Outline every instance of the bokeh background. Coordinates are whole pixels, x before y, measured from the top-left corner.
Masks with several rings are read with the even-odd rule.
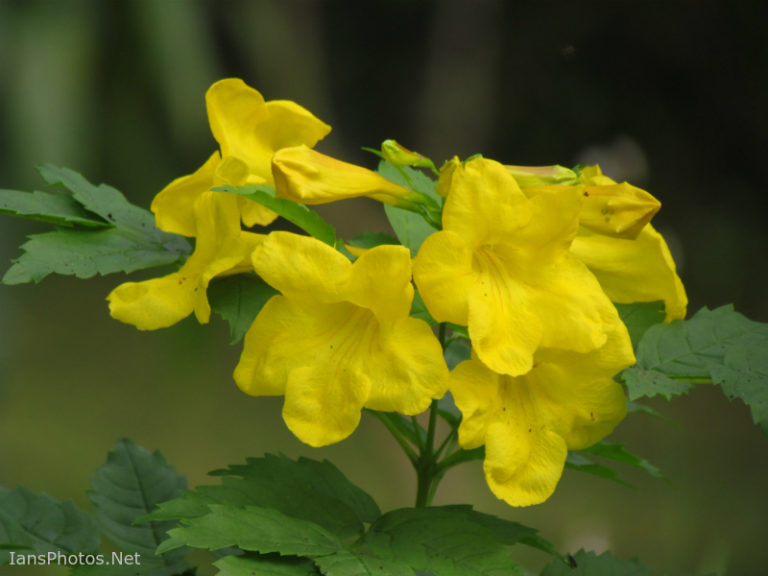
[[[30,191],[41,184],[33,166],[46,161],[73,167],[95,182],[109,182],[143,207],[172,179],[195,170],[215,148],[205,117],[204,92],[215,79],[239,76],[270,99],[294,99],[334,127],[319,150],[372,168],[375,158],[360,150],[390,137],[439,161],[475,153],[514,164],[600,162],[606,173],[650,190],[665,205],[655,221],[672,246],[694,310],[730,303],[752,318],[768,322],[767,216],[764,182],[768,134],[768,44],[764,35],[768,3],[699,1],[666,2],[340,1],[0,0],[0,187]],[[300,445],[281,424],[279,399],[254,399],[240,394],[230,377],[240,350],[227,344],[227,327],[218,317],[204,328],[191,319],[163,332],[143,333],[109,319],[104,297],[124,276],[86,280],[52,277],[35,286],[0,287],[0,485],[21,485],[87,506],[88,480],[116,439],[127,435],[149,449],[160,449],[192,485],[209,482],[206,471],[270,451],[330,459],[388,509],[413,503],[416,476],[377,422],[366,420],[348,441],[320,451]],[[468,502],[481,510],[531,524],[564,551],[610,548],[623,559],[638,556],[661,574],[757,575],[766,573],[765,524],[768,517],[768,442],[739,401],[728,403],[717,389],[701,386],[686,398],[648,403],[670,420],[633,416],[613,436],[663,469],[668,482],[621,470],[634,489],[566,471],[556,495],[538,508],[512,509],[494,499],[485,486],[479,462],[450,473],[438,492],[437,503]],[[344,237],[387,227],[379,204],[365,200],[320,209]],[[0,270],[5,271],[26,235],[46,228],[3,216],[0,222]],[[547,559],[533,551],[520,556],[534,570]],[[36,575],[61,571],[0,567],[2,572]]]

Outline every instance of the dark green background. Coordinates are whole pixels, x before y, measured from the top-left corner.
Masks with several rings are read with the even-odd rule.
[[[319,150],[372,167],[375,159],[359,149],[392,137],[440,162],[455,154],[464,157],[474,153],[514,164],[600,162],[607,173],[648,189],[665,205],[655,221],[672,245],[691,300],[691,310],[731,302],[752,318],[768,321],[764,172],[768,133],[768,45],[763,34],[768,11],[762,2],[483,2],[161,1],[0,1],[0,187],[29,190],[41,183],[32,168],[41,161],[68,165],[96,182],[107,181],[143,206],[171,179],[194,171],[215,148],[205,117],[204,92],[215,79],[239,76],[270,99],[294,99],[334,127]],[[415,476],[376,422],[365,421],[351,439],[322,451],[300,445],[282,426],[279,399],[254,399],[241,394],[230,379],[240,348],[227,346],[226,326],[216,317],[209,328],[190,320],[167,330],[145,334],[109,319],[104,298],[123,276],[85,281],[51,277],[38,286],[0,287],[0,485],[20,484],[84,504],[88,479],[116,438],[128,435],[147,448],[160,448],[194,484],[205,481],[205,471],[270,451],[330,458],[388,508],[412,504]],[[636,490],[567,472],[553,499],[538,507],[516,511],[496,501],[486,488],[479,463],[451,473],[438,493],[438,502],[471,502],[482,510],[533,524],[564,550],[612,548],[621,558],[638,555],[661,574],[759,574],[765,571],[764,529],[768,508],[768,443],[740,403],[728,404],[716,389],[701,387],[688,398],[651,404],[677,423],[635,417],[622,424],[615,436],[666,471],[670,484],[627,473]],[[320,209],[346,238],[367,229],[387,229],[379,204],[359,201]],[[0,223],[0,269],[4,271],[26,234],[44,228],[3,217]],[[531,554],[525,558],[535,568],[544,558]]]

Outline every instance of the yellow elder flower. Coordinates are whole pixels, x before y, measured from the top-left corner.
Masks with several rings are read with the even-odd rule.
[[[621,386],[612,379],[614,375],[635,362],[628,333],[622,322],[616,322],[603,347],[585,354],[555,349],[540,349],[536,352],[534,366],[530,372],[517,377],[496,374],[475,358],[459,364],[450,375],[449,388],[463,417],[459,430],[459,442],[466,450],[485,445],[484,469],[488,485],[496,496],[513,506],[527,506],[543,502],[552,494],[561,476],[569,449],[584,449],[608,435],[626,414],[626,400]]]
[[[340,161],[302,145],[289,148],[283,148],[274,155],[272,165],[277,197],[289,199],[298,202],[311,205],[364,196],[386,203],[399,206],[415,204],[421,198],[420,194],[386,179],[372,171],[356,165]]]
[[[664,300],[667,320],[682,319],[686,316],[688,300],[683,284],[676,270],[676,266],[666,242],[650,223],[652,217],[660,207],[660,203],[649,194],[626,183],[619,184],[603,174],[598,165],[584,167],[581,172],[581,180],[586,186],[586,191],[596,198],[603,194],[615,194],[618,189],[622,190],[625,216],[634,212],[626,206],[634,206],[635,222],[625,217],[627,234],[619,234],[594,226],[587,225],[587,219],[582,215],[583,229],[572,244],[571,251],[592,271],[611,300],[617,303],[647,302]],[[647,197],[652,198],[654,202],[647,201]],[[618,208],[613,214],[620,213]]]
[[[414,278],[427,308],[435,319],[468,326],[473,348],[482,362],[498,373],[520,375],[532,369],[534,351],[541,346],[583,352],[594,350],[605,343],[607,331],[618,319],[617,312],[592,274],[568,249],[577,231],[582,195],[576,187],[558,194],[537,194],[528,199],[502,164],[479,158],[452,166],[448,172],[450,184],[443,214],[443,230],[427,237],[414,261]]]
[[[414,415],[426,410],[433,399],[444,395],[448,374],[439,343],[427,323],[409,316],[413,294],[410,253],[402,246],[379,246],[367,251],[352,263],[337,251],[316,239],[283,232],[274,232],[253,252],[254,269],[264,280],[283,294],[271,298],[258,315],[246,336],[242,356],[234,374],[238,386],[246,393],[256,396],[285,395],[283,417],[289,429],[302,441],[313,446],[321,446],[340,441],[350,435],[358,425],[362,407]]]
[[[225,184],[241,185],[248,184],[274,185],[270,164],[274,153],[281,148],[302,144],[313,146],[330,132],[331,128],[302,107],[291,101],[280,100],[266,102],[261,94],[239,79],[229,78],[214,83],[206,94],[206,104],[211,130],[220,147],[220,152],[215,152],[202,167],[193,174],[176,179],[158,194],[152,204],[157,226],[163,230],[188,236],[196,236],[195,223],[192,206],[199,195],[213,187]],[[241,199],[239,205],[243,222],[247,226],[270,224],[276,217],[275,213],[254,202]]]
[[[206,292],[210,280],[216,276],[243,272],[252,269],[251,254],[254,249],[263,239],[264,235],[242,231],[236,196],[206,191],[198,197],[194,204],[197,234],[195,250],[184,265],[176,272],[163,277],[140,282],[126,282],[114,289],[108,296],[110,312],[115,319],[133,325],[142,330],[152,330],[171,326],[194,312],[199,322],[208,323],[211,311]]]

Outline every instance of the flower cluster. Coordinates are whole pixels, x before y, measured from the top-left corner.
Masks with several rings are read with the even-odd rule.
[[[118,286],[109,296],[111,315],[144,330],[170,326],[194,312],[201,324],[210,320],[207,286],[217,276],[255,273],[279,292],[264,305],[248,332],[234,379],[248,395],[284,395],[283,417],[290,430],[304,442],[317,447],[343,440],[357,428],[362,409],[418,415],[449,391],[462,415],[457,441],[465,450],[485,446],[484,471],[492,492],[513,506],[541,503],[553,493],[570,450],[588,447],[608,435],[627,413],[624,392],[613,376],[634,363],[633,345],[613,303],[664,301],[668,320],[685,316],[686,296],[664,240],[649,222],[661,205],[646,191],[605,177],[597,166],[580,168],[507,166],[478,156],[463,162],[455,157],[437,170],[431,160],[387,140],[380,154],[393,165],[423,167],[438,173],[435,198],[363,168],[336,160],[311,149],[331,128],[293,102],[269,101],[239,80],[225,79],[211,86],[206,98],[210,127],[220,147],[196,173],[177,179],[160,192],[151,206],[159,229],[196,238],[195,250],[181,269],[165,277]],[[248,184],[273,187],[276,197],[310,205],[364,196],[420,214],[435,228],[412,259],[407,247],[388,244],[351,252],[333,247],[312,237],[276,231],[264,235],[242,229],[271,223],[278,215],[256,202],[215,188]],[[444,357],[444,344],[427,321],[410,316],[416,289],[435,323],[469,336],[472,355],[449,372]]]

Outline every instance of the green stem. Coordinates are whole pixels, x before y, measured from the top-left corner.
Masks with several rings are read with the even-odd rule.
[[[400,432],[390,420],[387,414],[372,410],[368,411],[382,422],[402,448],[413,465],[417,466],[418,457],[407,440]]]
[[[429,421],[426,439],[423,449],[416,462],[417,482],[417,488],[416,507],[425,507],[430,504],[434,491],[432,486],[438,472],[438,468],[434,451],[434,443],[437,415],[437,400],[433,400],[430,409]]]

